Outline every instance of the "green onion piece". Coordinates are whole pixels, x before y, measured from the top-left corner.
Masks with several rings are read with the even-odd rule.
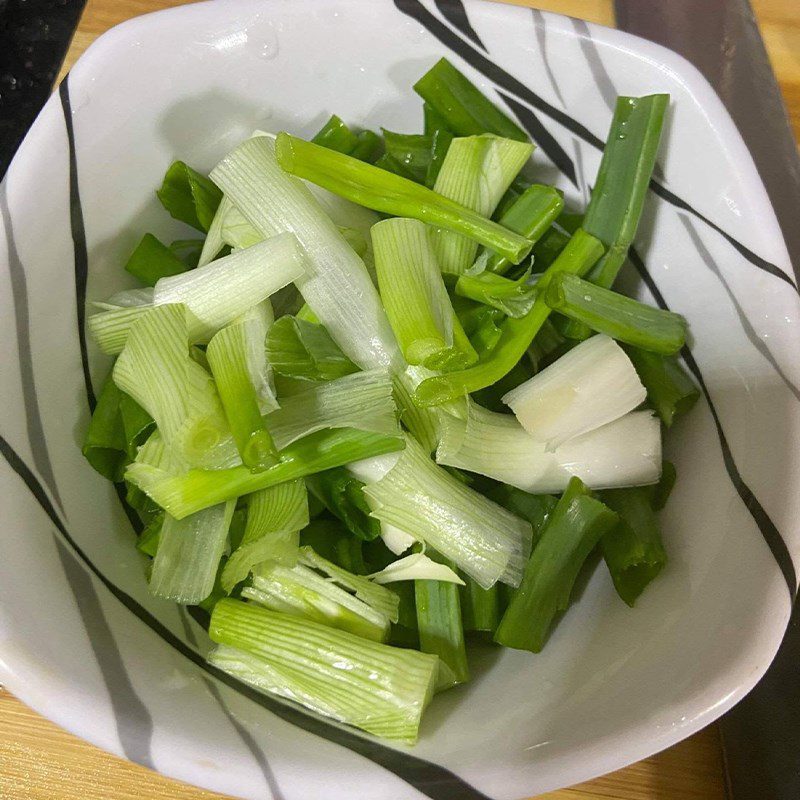
[[[333,114],[312,140],[315,143],[335,151],[350,154],[358,144],[358,140],[357,136],[338,116]]]
[[[559,332],[552,320],[548,319],[543,325],[528,350],[527,355],[535,372],[540,371],[554,361],[557,356],[563,355],[570,346],[567,341]]]
[[[366,485],[364,491],[371,503],[373,515],[384,523],[394,526],[435,549],[487,589],[499,579],[514,585],[519,581],[530,538],[530,526],[466,486],[433,462],[415,440],[406,437],[406,447],[393,467],[377,482]]]
[[[153,514],[138,537],[136,547],[138,551],[154,559],[158,549],[162,527],[166,515],[162,512]]]
[[[441,128],[434,131],[431,136],[431,146],[430,161],[425,176],[424,183],[429,189],[434,187],[442,166],[444,162],[449,148],[454,138],[452,133],[448,129]]]
[[[522,582],[515,591],[495,633],[494,641],[505,646],[539,653],[544,645],[556,614],[568,607],[574,582],[583,563],[600,540],[617,522],[617,515],[602,503],[592,498],[579,479],[573,478],[548,520],[541,536],[526,566]]]
[[[429,117],[428,106],[445,122],[446,127],[459,136],[467,136],[486,133],[490,133],[524,142],[528,141],[528,135],[507,116],[495,106],[460,72],[443,57],[414,85],[414,91],[424,99],[426,106],[426,121]]]
[[[122,352],[132,325],[146,314],[153,306],[149,304],[140,306],[120,307],[114,307],[89,316],[87,320],[87,327],[91,335],[103,353],[110,355],[117,355]]]
[[[411,217],[467,236],[504,255],[514,263],[519,263],[531,249],[527,239],[504,228],[470,209],[410,180],[341,154],[330,151],[285,133],[279,133],[274,150],[279,164],[288,173],[311,181],[337,194],[374,210],[397,216]]]
[[[456,286],[456,293],[461,296],[492,307],[510,317],[519,318],[524,316],[532,309],[537,293],[536,287],[529,284],[530,270],[526,270],[520,278],[512,280],[490,272],[483,272],[476,275],[464,274],[459,276]]]
[[[503,400],[511,409],[525,430],[538,442],[544,442],[550,451],[568,440],[618,419],[645,401],[646,392],[631,361],[623,350],[614,340],[601,333],[582,342],[546,368],[504,396]]]
[[[185,263],[168,247],[160,242],[154,235],[147,233],[140,241],[126,263],[125,269],[142,283],[147,286],[153,286],[160,278],[179,274],[187,270]]]
[[[551,312],[540,293],[529,313],[519,319],[510,318],[505,323],[502,337],[490,354],[477,365],[466,370],[430,378],[422,382],[414,394],[415,401],[422,406],[438,405],[491,385],[499,380],[518,363]],[[539,280],[538,287],[543,292],[554,274],[565,272],[582,275],[589,270],[604,251],[600,242],[585,231],[579,230],[573,236],[564,250]]]
[[[376,224],[371,230],[379,288],[386,312],[406,360],[413,365],[422,365],[432,369],[463,368],[477,361],[477,355],[467,339],[456,318],[435,257],[427,226],[415,219],[393,218]]]
[[[130,460],[135,460],[139,446],[145,442],[155,427],[155,421],[147,412],[127,394],[122,393],[119,403],[119,407],[125,437],[126,451]]]
[[[570,240],[570,234],[560,228],[557,221],[548,229],[534,245],[531,252],[533,268],[537,272],[543,272],[553,264]]]
[[[227,598],[219,602],[213,610],[209,632],[211,639],[228,647],[218,648],[208,656],[211,664],[263,691],[298,702],[312,710],[381,737],[412,744],[416,741],[422,714],[432,695],[438,664],[437,657],[415,651],[390,647],[298,617],[283,614]]]
[[[280,318],[271,326],[267,336],[266,347],[268,360],[275,372],[288,377],[314,381],[323,381],[332,380],[356,372],[357,368],[342,352],[322,325],[305,320],[298,313],[297,317],[285,316]]]
[[[458,585],[451,582],[431,580],[416,580],[414,584],[415,588],[415,600],[420,648],[422,652],[430,653],[438,656],[441,662],[450,669],[440,672],[440,679],[437,683],[437,690],[442,690],[469,680],[469,671],[467,662]]]
[[[374,162],[374,166],[385,172],[387,172],[403,178],[409,181],[416,182],[412,173],[400,162],[388,153],[384,153]]]
[[[358,372],[332,381],[308,384],[307,389],[292,396],[291,402],[267,415],[264,419],[276,445],[280,449],[316,431],[332,428],[352,428],[387,435],[398,435],[399,431],[393,397],[393,384],[388,372],[378,369],[365,372]]]
[[[413,400],[413,394],[420,381],[436,373],[421,366],[408,366],[404,371],[394,377],[395,400],[400,414],[400,420],[427,452],[431,452],[435,449],[439,433],[438,413],[436,409],[424,408],[419,407]]]
[[[452,139],[433,188],[435,192],[485,217],[491,217],[498,203],[523,165],[528,161],[533,149],[531,144],[488,134]],[[475,241],[451,230],[438,231],[433,240],[434,249],[442,273],[459,275],[466,271],[476,258],[478,246]]]
[[[676,480],[676,470],[674,464],[668,461],[663,461],[661,477],[658,483],[650,487],[650,501],[653,511],[658,512],[664,508],[674,487]]]
[[[317,553],[351,573],[361,575],[366,575],[371,571],[365,564],[363,552],[363,540],[358,539],[348,532],[339,521],[323,517],[312,520],[309,525],[301,531],[300,542],[302,546],[309,546]]]
[[[192,341],[206,341],[219,329],[264,300],[279,289],[300,278],[305,273],[306,259],[294,236],[290,234],[283,234],[264,241],[198,268],[178,275],[160,279],[154,289],[154,305],[182,303],[193,313],[189,334]]]
[[[531,523],[533,531],[532,547],[535,547],[538,542],[545,525],[557,503],[557,498],[549,494],[532,494],[506,484],[498,483],[482,493],[511,512]]]
[[[432,106],[426,102],[423,102],[423,132],[427,135],[434,135],[437,130],[449,130],[447,120]]]
[[[501,603],[499,590],[497,585],[485,590],[468,577],[465,584],[460,590],[460,598],[463,627],[464,631],[485,632],[493,634],[499,622],[501,611]]]
[[[507,374],[494,384],[478,391],[474,392],[471,396],[478,405],[494,412],[508,414],[508,406],[502,402],[502,397],[514,388],[530,378],[535,372],[527,356],[521,359]],[[483,307],[496,313],[496,310]]]
[[[673,355],[684,346],[686,334],[686,321],[680,314],[656,308],[597,285],[573,275],[562,274],[555,277],[550,283],[545,294],[545,299],[550,308],[576,321],[583,323],[593,330],[607,335],[619,341],[662,355]]]
[[[662,542],[660,528],[651,504],[651,490],[647,488],[628,488],[605,491],[601,496],[604,503],[619,516],[619,521],[603,537],[601,541],[603,555],[618,594],[631,608],[646,586],[664,569],[667,559]]]
[[[109,376],[103,387],[86,432],[82,447],[83,455],[95,470],[109,480],[116,482],[122,480],[125,467],[129,459],[125,432],[120,411],[120,402],[124,395]]]
[[[182,262],[187,269],[191,269],[196,268],[199,264],[199,260],[204,244],[205,239],[182,239],[171,241],[168,250]]]
[[[433,142],[431,137],[427,135],[411,134],[402,134],[382,129],[386,150],[386,154],[401,164],[417,183],[424,183],[431,162]]]
[[[468,302],[460,302],[454,299],[453,305],[459,320],[465,333],[476,352],[482,357],[491,352],[500,340],[502,333],[501,324],[506,315],[497,309],[490,306]]]
[[[172,217],[188,224],[204,233],[208,231],[223,194],[210,179],[199,173],[181,161],[176,161],[168,168],[161,187],[156,194],[164,207]]]
[[[363,493],[363,483],[357,479],[342,466],[313,475],[306,478],[306,484],[310,492],[322,502],[325,507],[336,517],[342,521],[349,531],[359,538],[368,541],[377,538],[381,532],[380,522],[370,516],[370,510]]]
[[[227,221],[228,215],[235,208],[229,197],[223,196],[218,206],[206,236],[198,261],[197,266],[204,266],[214,260],[218,256],[225,246],[226,242],[223,233],[223,229]]]
[[[301,478],[276,485],[250,494],[247,499],[247,514],[245,528],[241,541],[231,554],[222,571],[221,586],[225,593],[229,594],[237,584],[246,579],[255,565],[267,560],[289,567],[296,565],[299,555],[299,531],[309,524],[308,498],[304,483]]]
[[[361,130],[357,136],[357,144],[349,154],[353,157],[369,163],[375,163],[382,153],[383,147],[383,143],[381,137],[373,131],[369,130]]]
[[[158,547],[150,577],[149,590],[152,595],[183,604],[196,604],[208,597],[213,590],[220,561],[225,547],[228,531],[236,502],[232,500],[197,512],[181,520],[166,514],[161,530]]]
[[[210,341],[206,354],[232,434],[243,463],[252,469],[263,469],[276,463],[277,450],[270,434],[264,424],[259,406],[258,397],[248,364],[248,354],[258,342],[248,341],[254,329],[245,322],[239,322],[221,329]],[[264,350],[264,337],[260,336],[260,350]]]
[[[372,581],[379,584],[395,583],[403,581],[429,581],[448,582],[460,585],[464,584],[463,579],[449,566],[442,561],[435,561],[422,552],[414,552],[409,555],[391,562],[384,568],[369,576]]]
[[[291,480],[355,461],[403,449],[404,441],[401,436],[380,434],[345,428],[324,430],[307,436],[287,447],[280,453],[280,463],[256,474],[244,466],[221,469],[194,469],[179,475],[147,464],[135,463],[128,466],[125,475],[126,479],[144,491],[159,505],[175,517],[180,519],[209,506]]]
[[[341,219],[334,222],[308,187],[288,176],[277,163],[274,140],[263,136],[247,140],[226,157],[212,172],[213,177],[253,226],[266,238],[287,231],[295,235],[306,255],[306,272],[297,283],[297,287],[336,343],[355,364],[364,369],[380,367],[402,369],[402,359],[376,289],[362,261],[338,231],[336,223],[359,228]],[[313,144],[306,144],[315,151],[336,159],[341,158],[382,174],[380,170]]]
[[[552,224],[562,212],[564,205],[563,197],[554,187],[537,184],[533,184],[514,200],[498,219],[499,224],[524,236],[534,243],[534,253],[538,242],[551,228]],[[491,272],[502,275],[511,267],[510,262],[498,254],[485,251],[479,256],[479,260],[485,258],[484,270]],[[534,260],[538,270],[539,264]]]
[[[666,426],[670,427],[677,417],[687,412],[694,406],[700,394],[698,388],[676,357],[662,356],[629,346],[626,351],[647,391],[647,399]]]

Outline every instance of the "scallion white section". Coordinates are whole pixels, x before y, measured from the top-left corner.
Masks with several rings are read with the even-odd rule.
[[[118,355],[124,348],[131,326],[148,312],[152,306],[113,307],[109,304],[103,304],[104,310],[91,315],[87,319],[87,326],[90,334],[104,353],[108,355]]]
[[[287,234],[274,237],[193,270],[160,279],[156,284],[154,292],[154,305],[184,303],[197,321],[191,326],[189,334],[192,341],[205,341],[222,327],[267,298],[273,293],[297,279],[305,273],[305,258],[294,236]]]
[[[213,589],[218,568],[225,546],[228,530],[236,501],[229,501],[193,514],[180,521],[166,514],[161,531],[158,548],[153,564],[149,587],[152,595],[182,604],[197,604],[210,595]]]
[[[418,443],[412,437],[406,437],[406,447],[401,453],[394,467],[379,481],[365,486],[364,494],[371,499],[372,514],[382,522],[394,525],[435,549],[487,589],[499,580],[514,586],[518,585],[530,547],[531,529],[529,524],[466,486],[433,462]]]
[[[448,566],[434,561],[422,553],[412,553],[412,554],[389,564],[386,568],[369,576],[375,583],[384,584],[407,580],[432,580],[455,583],[464,585],[464,581]]]
[[[342,236],[336,226],[306,186],[283,171],[275,160],[274,143],[269,137],[256,137],[243,143],[221,161],[210,176],[254,227],[265,237],[287,232],[294,233],[307,255],[309,266],[306,273],[296,283],[304,298],[339,346],[352,361],[364,369],[383,368],[402,368],[402,357],[376,290],[362,261]]]
[[[631,361],[619,345],[610,337],[598,334],[581,343],[546,368],[505,395],[502,399],[512,410],[524,428],[537,440],[545,443],[548,449],[555,449],[563,442],[613,421],[634,409],[645,400],[646,392]]]

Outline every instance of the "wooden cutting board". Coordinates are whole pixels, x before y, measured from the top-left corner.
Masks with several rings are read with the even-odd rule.
[[[108,754],[68,734],[41,717],[0,688],[0,800],[225,800],[222,796],[179,783]],[[668,750],[610,775],[567,789],[541,796],[547,800],[725,800],[724,779],[719,737],[714,725]],[[795,132],[800,138],[800,0],[752,0],[767,48],[784,95]],[[126,19],[163,8],[184,4],[187,0],[89,0],[66,59],[62,76],[96,37]],[[530,5],[608,25],[614,25],[613,0],[511,0],[521,5]]]

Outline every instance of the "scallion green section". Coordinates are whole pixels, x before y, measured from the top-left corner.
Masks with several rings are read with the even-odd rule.
[[[323,503],[326,509],[341,521],[351,533],[360,539],[369,541],[377,538],[381,532],[379,521],[370,516],[370,510],[363,493],[363,483],[355,478],[347,469],[341,467],[315,474],[305,479],[310,492]]]
[[[526,315],[532,309],[537,293],[536,287],[530,283],[530,271],[526,270],[518,279],[512,280],[491,272],[484,272],[475,275],[467,274],[459,276],[456,286],[456,293],[461,296],[492,307],[510,317],[520,318]]]
[[[178,274],[186,271],[188,267],[185,262],[168,247],[158,240],[154,235],[147,233],[141,240],[125,264],[125,269],[142,283],[147,286],[154,286],[160,278]]]
[[[186,223],[204,233],[208,231],[222,197],[222,191],[208,178],[181,161],[176,161],[167,170],[161,188],[157,191],[157,195],[162,204],[172,217]]]
[[[699,398],[700,391],[676,357],[664,356],[649,352],[629,346],[626,351],[647,391],[647,399],[666,426],[671,426],[676,418],[689,411]]]

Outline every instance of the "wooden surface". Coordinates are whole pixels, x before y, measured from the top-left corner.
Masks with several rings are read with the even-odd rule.
[[[0,690],[0,800],[222,800],[222,796],[189,787],[107,754],[79,740],[40,717],[7,693]],[[627,768],[579,786],[544,795],[541,800],[724,800],[722,761],[717,730],[714,725],[668,750]],[[774,68],[780,82],[796,134],[800,137],[800,0],[752,0]],[[89,0],[64,67],[65,72],[96,36],[123,20],[161,8],[183,4],[187,0]],[[606,24],[613,24],[612,0],[515,0],[518,4],[531,5]]]

